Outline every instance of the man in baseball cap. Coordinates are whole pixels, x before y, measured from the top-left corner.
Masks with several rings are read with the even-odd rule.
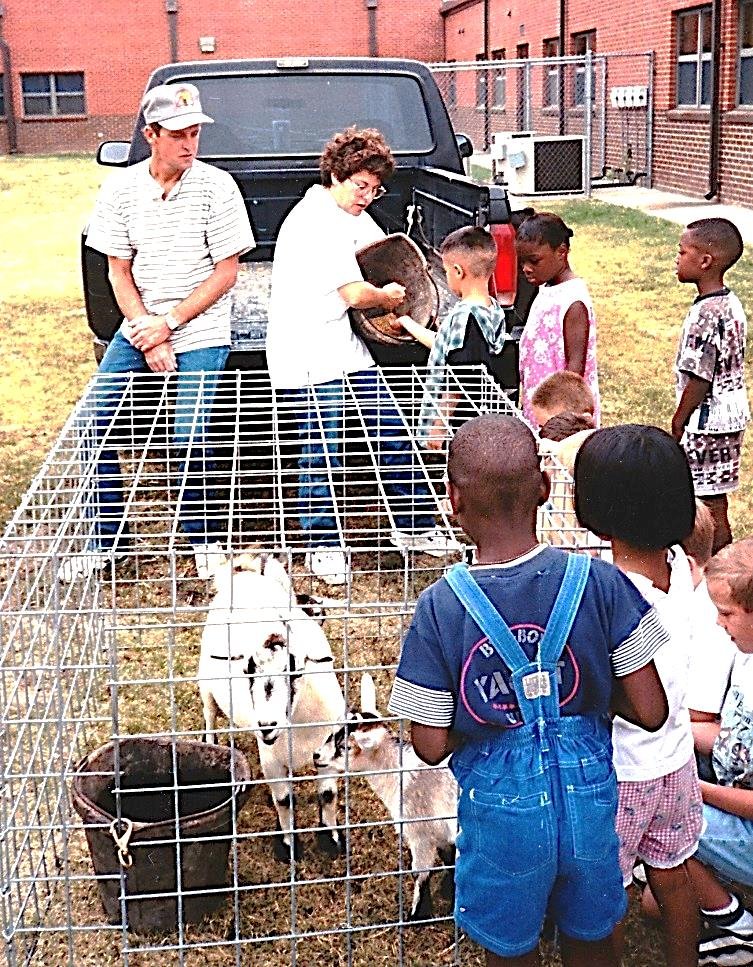
[[[213,119],[202,112],[198,88],[185,82],[180,84],[164,84],[153,88],[147,92],[142,101],[142,110],[146,124],[158,124],[170,131],[177,131],[196,125],[213,123]]]
[[[255,245],[244,201],[230,173],[196,159],[202,125],[213,121],[203,113],[197,87],[181,82],[151,88],[141,102],[145,122],[142,132],[151,152],[148,158],[113,175],[101,188],[89,226],[86,244],[107,256],[109,279],[124,320],[106,349],[99,371],[110,375],[138,372],[176,373],[176,392],[183,418],[176,421],[171,440],[179,457],[178,516],[194,552],[197,576],[207,579],[224,560],[224,548],[218,541],[227,530],[218,501],[209,486],[211,458],[205,436],[216,385],[230,349],[231,291],[236,281],[240,257]],[[93,390],[98,440],[93,454],[98,514],[84,552],[63,562],[57,575],[65,582],[86,578],[122,557],[130,541],[124,509],[129,506],[116,452],[105,446],[106,433],[116,414],[126,383],[103,379]]]

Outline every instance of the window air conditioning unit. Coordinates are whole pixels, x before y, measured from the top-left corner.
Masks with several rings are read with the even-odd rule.
[[[584,191],[584,136],[551,136],[522,132],[505,134],[505,147],[501,170],[510,194],[525,196],[558,193],[576,193]]]

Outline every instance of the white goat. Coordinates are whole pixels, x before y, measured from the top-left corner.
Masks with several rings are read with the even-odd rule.
[[[416,877],[409,920],[423,920],[431,917],[433,908],[428,878],[438,855],[443,864],[454,868],[458,785],[446,765],[427,767],[417,756],[410,742],[402,742],[382,721],[376,709],[376,692],[372,677],[365,672],[361,678],[361,711],[349,711],[346,724],[328,737],[326,741],[313,755],[317,768],[352,773],[364,773],[368,783],[392,816],[398,835],[402,834],[410,849],[413,870]],[[454,896],[453,869],[448,871],[449,889],[442,891],[450,897]]]
[[[221,711],[236,728],[255,730],[262,772],[270,786],[282,836],[275,839],[275,851],[281,859],[289,859],[291,848],[296,853],[293,818],[293,774],[310,767],[313,753],[329,735],[333,722],[342,721],[345,709],[342,691],[334,671],[332,651],[320,623],[298,606],[289,575],[282,564],[273,556],[242,557],[222,567],[216,576],[217,593],[211,603],[202,637],[198,679],[204,712],[206,741],[214,742],[217,713]],[[321,830],[318,837],[320,847],[332,856],[342,851],[342,838],[337,826],[336,779],[320,771],[317,780]]]

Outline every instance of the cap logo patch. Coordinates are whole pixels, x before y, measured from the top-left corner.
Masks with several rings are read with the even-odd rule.
[[[175,95],[175,104],[176,108],[184,108],[193,106],[195,99],[191,91],[186,88],[180,88]]]

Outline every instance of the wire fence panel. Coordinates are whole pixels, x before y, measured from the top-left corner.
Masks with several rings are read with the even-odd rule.
[[[333,398],[275,398],[264,376],[249,373],[199,374],[194,393],[179,393],[175,377],[94,377],[5,533],[0,556],[3,585],[0,601],[0,904],[6,960],[10,967],[25,965],[330,965],[481,964],[481,955],[453,926],[451,893],[454,795],[450,773],[419,764],[398,722],[385,715],[391,680],[417,596],[450,563],[473,553],[444,506],[444,456],[419,446],[415,431],[426,386],[426,373],[414,368],[376,371],[368,390],[348,376]],[[457,404],[444,429],[479,412],[517,413],[482,370],[456,368],[440,390]],[[349,565],[345,584],[328,587],[312,573],[300,517],[329,514]],[[557,543],[585,547],[591,539],[573,522],[570,476],[552,462],[553,497],[541,517],[542,535]],[[197,579],[197,559],[182,527],[198,518],[229,555],[212,582]],[[432,556],[394,540],[402,516],[429,510],[438,528]],[[298,462],[305,447],[324,440],[318,479],[302,479]],[[369,749],[362,750],[346,709],[373,711]],[[395,437],[407,456],[395,477]],[[427,783],[431,794],[415,800],[415,784]]]
[[[650,183],[652,140],[652,94],[653,60],[651,54],[600,54],[588,52],[582,56],[528,58],[521,60],[498,60],[463,63],[440,63],[431,65],[456,130],[470,136],[478,154],[473,163],[481,167],[487,165],[494,180],[507,183],[512,194],[530,196],[574,192],[589,194],[594,186],[619,184]]]

